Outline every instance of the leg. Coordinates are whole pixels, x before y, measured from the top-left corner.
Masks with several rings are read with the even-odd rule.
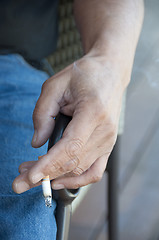
[[[12,190],[12,181],[18,174],[18,167],[22,162],[30,160],[36,160],[38,156],[47,153],[47,145],[39,149],[33,149],[30,144],[33,132],[32,117],[32,113],[37,99],[40,93],[42,83],[48,78],[47,74],[32,67],[25,62],[20,55],[12,54],[8,55],[0,56],[0,122],[1,126],[0,131],[0,162],[1,166],[0,173],[0,239],[7,240],[13,240],[17,239],[22,240],[34,239],[43,240],[56,240],[56,226],[54,212],[56,205],[53,201],[53,208],[49,209],[45,207],[44,201],[42,195],[41,186],[33,189],[23,194],[17,195]]]

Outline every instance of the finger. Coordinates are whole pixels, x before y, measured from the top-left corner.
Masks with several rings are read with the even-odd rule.
[[[94,183],[100,181],[102,177],[105,170],[108,158],[107,156],[103,156],[99,158],[98,158],[92,166],[84,173],[80,176],[72,177],[65,177],[53,180],[51,184],[53,189],[57,190],[65,188],[72,189],[76,189],[80,187],[85,186],[91,183]]]
[[[35,147],[39,147],[41,146],[47,141],[51,134],[53,130],[55,124],[54,117],[56,117],[59,111],[60,107],[60,103],[62,100],[65,89],[66,90],[68,81],[70,76],[66,68],[65,70],[64,70],[60,73],[52,77],[45,82],[42,87],[41,94],[36,104],[33,114],[34,131],[34,135],[32,141],[32,146]]]
[[[88,111],[88,107],[84,107],[86,108],[78,114],[75,114],[64,132],[62,139],[49,150],[48,154],[42,157],[30,170],[28,176],[31,182],[35,183],[41,180],[44,176],[49,175],[51,179],[54,179],[70,171],[71,171],[77,167],[80,161],[85,158],[86,153],[85,149],[87,142],[95,128],[97,123],[95,116],[92,120],[92,115],[90,111]]]
[[[85,153],[86,151],[85,157],[79,164],[76,169],[72,170],[75,175],[80,175],[88,169],[95,161],[95,160],[104,155],[108,158],[113,148],[116,138],[116,131],[106,124],[105,124],[96,128],[87,142],[86,146],[85,147]]]
[[[33,184],[39,181],[47,175],[50,175],[50,179],[54,179],[64,175],[72,171],[75,175],[80,175],[88,169],[96,159],[105,154],[108,158],[111,150],[109,144],[110,146],[109,140],[110,136],[112,139],[113,134],[112,130],[106,134],[107,126],[103,128],[97,128],[94,132],[94,126],[96,126],[96,121],[94,118],[91,122],[85,111],[82,117],[82,114],[80,119],[76,119],[77,115],[73,118],[75,122],[79,128],[77,128],[77,134],[81,134],[85,141],[82,147],[75,137],[69,136],[70,132],[76,133],[76,127],[71,129],[70,125],[67,127],[70,128],[69,134],[68,135],[65,131],[63,139],[58,142],[53,148],[49,150],[48,154],[40,158],[38,162],[30,169],[28,174],[29,180]],[[83,128],[85,127],[85,121],[87,124],[87,128],[82,131],[82,124],[84,125]],[[103,136],[101,139],[101,132],[103,132]],[[102,145],[103,142],[107,144]],[[77,121],[77,120],[79,120],[79,125]],[[98,133],[100,136],[99,138]],[[90,133],[93,132],[93,134]]]
[[[28,176],[27,178],[28,172],[29,171],[24,171],[24,172],[14,179],[13,184],[12,182],[12,187],[13,191],[19,194],[28,190],[34,187],[41,185],[41,181],[35,184],[33,184],[28,181]]]
[[[18,171],[20,172],[18,173],[22,173],[27,170],[31,168],[37,161],[26,161],[28,162],[23,162],[19,167]]]

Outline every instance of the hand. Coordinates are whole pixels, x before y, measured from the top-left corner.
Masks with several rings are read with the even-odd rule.
[[[54,127],[54,118],[59,111],[66,115],[72,116],[72,120],[67,127],[64,132],[62,139],[49,150],[47,154],[40,158],[38,161],[21,163],[19,170],[20,174],[13,182],[13,188],[15,192],[20,193],[25,191],[40,184],[43,177],[49,174],[54,189],[69,188],[75,189],[85,185],[99,181],[101,179],[106,167],[107,161],[115,143],[117,135],[122,96],[124,91],[124,87],[122,81],[124,77],[128,77],[123,70],[120,71],[102,57],[95,57],[85,56],[59,73],[49,79],[43,84],[41,94],[37,102],[33,115],[34,128],[35,130],[32,142],[32,146],[37,148],[43,145],[49,139]]]

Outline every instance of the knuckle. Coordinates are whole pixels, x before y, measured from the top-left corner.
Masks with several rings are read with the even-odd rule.
[[[114,137],[115,133],[116,135],[117,128],[115,124],[113,123],[111,123],[110,128],[110,136]]]
[[[111,124],[109,124],[109,128],[108,137],[110,139],[114,142],[116,138],[117,134],[117,128],[116,124],[111,122]]]
[[[109,117],[107,117],[106,122],[101,125],[101,129],[103,129],[103,131],[105,134],[105,138],[108,139],[115,139],[117,134],[117,131],[118,127],[115,121]]]
[[[24,166],[24,163],[22,163],[19,165],[18,172],[20,173],[22,170]]]
[[[72,159],[76,159],[74,160],[78,162],[77,164],[76,162],[77,166],[79,162],[78,156],[80,151],[81,151],[81,150],[83,146],[83,144],[81,140],[79,139],[74,139],[70,141],[66,144],[65,149],[66,154],[68,158]]]
[[[61,162],[57,160],[57,161],[53,158],[51,157],[53,156],[46,155],[46,159],[47,157],[48,159],[49,160],[47,165],[46,165],[44,170],[46,173],[50,173],[48,174],[53,176],[57,175],[56,176],[60,175],[63,171],[64,170],[60,167],[62,166]]]
[[[71,160],[61,165],[62,170],[67,173],[68,172],[70,172],[76,168],[78,164],[78,159],[71,159]]]
[[[92,183],[94,183],[98,182],[102,179],[103,173],[104,172],[97,171],[99,172],[94,172],[93,176],[92,177]]]
[[[105,104],[98,98],[96,98],[93,103],[94,114],[96,117],[97,121],[101,121],[99,122],[105,121],[107,117],[107,113]]]
[[[51,76],[51,78],[49,78],[42,84],[41,91],[47,91],[47,92],[51,89],[52,91],[53,87],[54,80]],[[54,87],[55,87],[55,86],[54,85]]]
[[[42,84],[41,91],[45,91],[45,89],[46,89],[50,86],[48,86],[50,81],[48,80],[50,79],[47,80]]]
[[[74,176],[79,176],[83,174],[84,172],[84,170],[80,167],[76,167],[78,168],[75,168],[72,172]]]
[[[79,183],[78,182],[74,183],[75,184],[71,187],[74,189],[77,189],[81,187],[82,185]]]

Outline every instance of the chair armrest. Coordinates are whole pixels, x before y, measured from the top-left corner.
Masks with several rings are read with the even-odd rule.
[[[72,201],[77,197],[80,191],[80,189],[63,189],[61,190],[53,190],[53,198],[56,200],[57,204],[56,214],[57,228],[57,240],[68,240],[71,211],[72,210],[71,205]],[[67,126],[71,120],[72,118],[64,115],[60,113],[59,114],[56,119],[54,130],[49,140],[48,149],[48,150],[59,141],[62,137],[64,131]]]

